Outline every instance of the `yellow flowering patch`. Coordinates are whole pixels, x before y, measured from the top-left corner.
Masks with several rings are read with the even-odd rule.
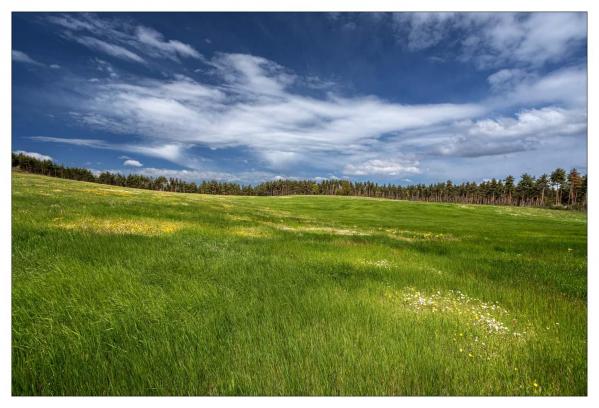
[[[269,207],[265,207],[260,209],[260,212],[265,213],[269,216],[275,216],[279,217],[286,218],[294,216],[291,212],[283,210],[279,210],[273,209]]]
[[[419,241],[455,241],[459,239],[450,234],[443,233],[427,232],[405,230],[393,229],[386,229],[385,231],[389,237],[395,239],[408,242]]]
[[[232,221],[241,222],[251,222],[253,221],[250,217],[246,216],[240,216],[228,214],[225,214],[225,216],[228,220]]]
[[[348,236],[362,236],[371,235],[370,233],[362,231],[351,229],[337,228],[331,227],[309,226],[292,226],[276,224],[268,224],[273,227],[280,230],[300,233],[304,232],[313,233],[319,233],[335,235]]]
[[[174,233],[182,227],[183,223],[169,221],[150,219],[133,219],[111,218],[83,218],[77,221],[61,222],[57,223],[56,226],[63,229],[101,234],[133,235],[156,236]]]
[[[81,192],[98,196],[130,196],[135,195],[140,193],[127,190],[116,188],[84,188],[82,189],[78,189],[78,192]]]
[[[231,230],[232,234],[239,237],[262,238],[270,236],[269,232],[265,230],[255,227],[237,227],[232,229]]]

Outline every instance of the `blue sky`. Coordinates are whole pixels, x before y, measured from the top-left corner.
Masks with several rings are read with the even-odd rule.
[[[46,157],[67,165],[100,170],[171,176],[192,180],[213,179],[250,183],[279,178],[345,178],[407,184],[419,182],[480,180],[527,172],[538,175],[559,166],[587,171],[587,16],[582,13],[102,13],[13,13],[12,149]]]

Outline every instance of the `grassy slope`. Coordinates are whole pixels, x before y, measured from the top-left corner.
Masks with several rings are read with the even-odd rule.
[[[586,394],[586,216],[580,213],[504,207],[448,205],[337,197],[230,197],[161,193],[120,188],[14,173],[12,249],[13,393],[18,395],[259,394],[441,395],[452,394]],[[484,313],[507,330],[496,332],[476,321]],[[497,301],[507,312],[490,306]]]

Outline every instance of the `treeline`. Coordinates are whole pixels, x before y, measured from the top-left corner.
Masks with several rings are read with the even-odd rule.
[[[48,160],[41,160],[25,155],[12,153],[12,167],[28,172],[62,178],[119,186],[162,191],[227,195],[273,196],[288,195],[339,195],[436,202],[507,205],[580,209],[587,209],[587,176],[579,173],[575,168],[566,173],[564,169],[558,168],[549,175],[543,174],[539,178],[524,173],[517,182],[514,177],[509,176],[502,180],[492,179],[481,183],[469,182],[455,184],[450,181],[432,184],[419,184],[404,186],[366,182],[355,182],[340,179],[319,181],[305,180],[279,180],[264,182],[254,186],[235,183],[212,180],[199,183],[187,182],[177,178],[158,177],[154,178],[136,174],[123,175],[118,173],[104,172],[96,175],[86,168],[65,167]]]

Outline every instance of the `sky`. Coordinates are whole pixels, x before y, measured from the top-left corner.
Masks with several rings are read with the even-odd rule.
[[[12,13],[12,150],[91,170],[173,177],[194,181],[213,179],[247,184],[282,178],[322,180],[340,178],[400,184],[475,181],[529,173],[537,176],[559,167],[587,171],[587,13],[66,13]]]

